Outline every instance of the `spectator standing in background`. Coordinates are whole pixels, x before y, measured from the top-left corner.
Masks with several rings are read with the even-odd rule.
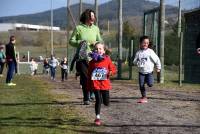
[[[14,86],[17,84],[13,83],[12,82],[13,76],[15,69],[17,65],[16,55],[15,46],[16,41],[15,36],[10,36],[10,40],[8,44],[6,46],[6,53],[5,51],[6,55],[6,59],[8,67],[6,80],[6,84],[9,86]]]
[[[64,57],[60,64],[61,70],[61,77],[62,83],[63,81],[68,79],[68,64],[67,59],[68,58]]]
[[[58,60],[54,57],[56,56],[51,55],[51,58],[49,62],[50,67],[51,79],[51,80],[55,80],[56,70],[56,68],[59,64]]]
[[[3,72],[4,66],[6,59],[5,53],[4,52],[4,48],[2,44],[0,44],[0,77],[3,77]]]

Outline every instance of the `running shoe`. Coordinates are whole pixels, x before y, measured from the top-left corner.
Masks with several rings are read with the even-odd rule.
[[[148,101],[146,97],[142,97],[142,98],[138,100],[138,103],[147,103]]]
[[[17,84],[13,83],[7,83],[7,86],[15,86]]]
[[[84,105],[89,105],[91,103],[88,101],[84,101]]]
[[[95,125],[100,126],[101,124],[101,123],[100,119],[95,119],[94,123],[95,121]]]

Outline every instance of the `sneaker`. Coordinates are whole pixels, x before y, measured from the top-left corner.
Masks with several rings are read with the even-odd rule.
[[[100,126],[101,124],[101,123],[100,119],[95,119],[94,123],[95,121],[95,125]]]
[[[15,86],[17,84],[13,83],[7,83],[7,86]]]
[[[148,102],[146,97],[141,97],[143,98],[139,99],[138,103],[147,103]]]
[[[3,74],[0,74],[0,77],[3,77]]]
[[[88,100],[91,102],[95,101],[95,98],[92,97]]]
[[[89,105],[91,103],[88,101],[84,101],[84,105]]]
[[[16,84],[11,82],[10,84],[13,86],[17,85]]]

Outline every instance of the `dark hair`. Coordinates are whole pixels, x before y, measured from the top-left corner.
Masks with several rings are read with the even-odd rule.
[[[15,40],[15,36],[11,35],[13,36],[10,36],[10,42],[14,41]]]
[[[94,44],[95,47],[95,49],[98,44],[102,44],[105,50],[108,48],[103,42],[99,41]]]
[[[94,11],[90,9],[86,9],[81,15],[80,20],[81,23],[85,24],[87,20],[89,20],[91,17],[91,12],[94,13],[95,18],[96,16]]]
[[[143,36],[141,36],[140,39],[140,45],[145,39],[149,39],[149,37],[145,35]]]
[[[148,48],[153,48],[153,43],[154,42],[150,41],[149,42]]]

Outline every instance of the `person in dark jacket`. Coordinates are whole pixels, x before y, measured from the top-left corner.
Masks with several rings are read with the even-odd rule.
[[[8,86],[15,86],[16,84],[11,82],[13,78],[13,76],[15,69],[17,61],[16,59],[15,44],[16,41],[15,36],[10,36],[10,42],[6,45],[6,49],[5,54],[6,52],[6,59],[8,68],[7,72],[6,83]]]

